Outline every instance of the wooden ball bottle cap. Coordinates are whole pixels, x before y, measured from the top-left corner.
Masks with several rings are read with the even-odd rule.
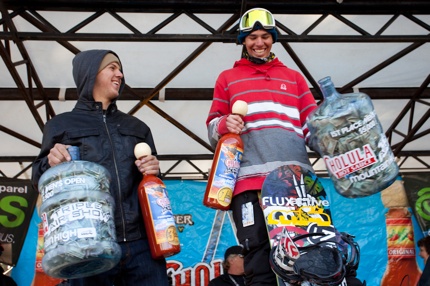
[[[151,155],[152,153],[150,146],[146,143],[137,143],[134,149],[134,153],[136,158],[139,159],[145,156]]]
[[[247,114],[248,110],[248,106],[246,102],[241,100],[238,100],[233,104],[232,109],[232,113],[244,116]]]

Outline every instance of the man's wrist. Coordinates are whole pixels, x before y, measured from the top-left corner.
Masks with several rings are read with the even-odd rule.
[[[228,133],[229,133],[229,131],[227,127],[227,119],[228,115],[225,115],[220,118],[220,119],[217,126],[217,130],[219,135],[222,136]]]

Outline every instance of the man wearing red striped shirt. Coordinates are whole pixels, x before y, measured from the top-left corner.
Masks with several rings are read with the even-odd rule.
[[[277,285],[275,274],[271,270],[269,262],[270,244],[267,233],[265,219],[259,203],[259,193],[266,175],[273,170],[283,165],[294,164],[312,170],[306,148],[308,133],[306,118],[317,106],[305,79],[300,73],[285,66],[271,51],[272,45],[278,39],[273,16],[268,10],[256,8],[248,11],[241,17],[238,42],[244,46],[242,58],[235,63],[233,68],[223,71],[216,81],[212,103],[206,123],[208,128],[209,142],[215,147],[220,137],[227,133],[239,133],[244,144],[244,152],[236,184],[234,190],[231,208],[237,230],[237,236],[240,243],[244,248],[246,285]],[[239,115],[231,114],[231,107],[238,99],[248,103],[248,113],[243,118]],[[252,218],[245,223],[242,217]]]

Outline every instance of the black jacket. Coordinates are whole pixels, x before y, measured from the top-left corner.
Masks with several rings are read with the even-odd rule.
[[[422,274],[418,283],[417,286],[430,286],[430,260],[429,258],[423,270]]]
[[[245,285],[244,280],[245,279],[238,279],[236,283],[233,282],[229,275],[230,274],[223,274],[213,279],[209,282],[208,286],[228,286],[230,285],[235,286],[239,285],[240,286]],[[234,275],[236,278],[240,278],[238,276]]]
[[[41,151],[33,164],[32,181],[36,186],[40,177],[49,167],[47,156],[51,148],[57,143],[79,146],[81,160],[97,163],[107,168],[112,178],[110,191],[116,204],[114,213],[117,237],[118,241],[135,240],[146,236],[137,195],[137,189],[142,177],[134,163],[136,159],[134,155],[134,147],[138,142],[147,142],[151,147],[153,155],[157,155],[150,129],[147,125],[135,117],[119,111],[115,103],[110,104],[109,108],[103,113],[102,103],[94,101],[92,91],[101,61],[107,53],[113,51],[95,50],[88,53],[78,54],[73,61],[73,74],[79,95],[78,102],[72,111],[57,115],[47,122],[44,130]],[[125,82],[123,77],[120,92],[124,89]]]
[[[3,274],[3,273],[4,272],[0,273],[0,286],[17,286],[17,283],[13,280],[14,279],[10,277]],[[1,269],[0,269],[1,271],[3,270]]]

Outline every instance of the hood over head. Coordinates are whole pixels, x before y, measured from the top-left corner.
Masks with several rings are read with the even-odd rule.
[[[94,101],[93,94],[93,89],[98,72],[108,64],[113,61],[118,61],[120,66],[121,71],[124,75],[122,68],[122,65],[117,54],[110,50],[87,50],[79,53],[75,56],[72,62],[73,68],[73,76],[77,89],[79,100],[90,101]],[[120,95],[125,86],[125,79],[123,76],[121,83],[119,91],[119,95]],[[109,55],[106,58],[110,60],[107,64],[105,59],[105,55]]]

